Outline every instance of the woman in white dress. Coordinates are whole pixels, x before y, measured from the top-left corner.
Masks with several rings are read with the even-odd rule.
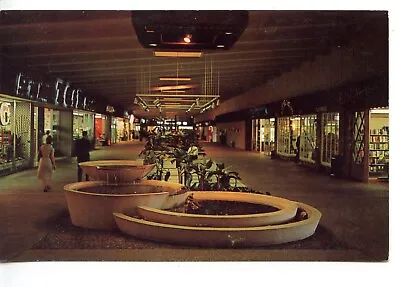
[[[52,145],[52,138],[53,137],[49,136],[46,139],[46,143],[42,145],[41,146],[39,150],[39,155],[40,161],[39,159],[38,174],[38,178],[42,180],[44,188],[44,192],[47,192],[51,190],[51,181],[52,177],[53,169],[55,170],[56,166],[55,165],[54,153],[54,149]]]

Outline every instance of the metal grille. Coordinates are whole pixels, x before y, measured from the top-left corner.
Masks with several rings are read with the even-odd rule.
[[[322,116],[322,138],[321,136],[322,142],[322,162],[326,164],[331,164],[331,158],[334,156],[339,154],[339,113],[324,113]]]
[[[365,155],[364,151],[365,141],[364,137],[365,127],[365,112],[355,112],[353,120],[353,125],[352,125],[354,142],[353,143],[353,154],[352,158],[354,163],[360,164],[364,162],[364,155]]]
[[[27,102],[16,102],[15,119],[15,132],[16,138],[15,159],[17,168],[24,167],[29,167],[30,161],[31,151],[31,147],[30,143],[31,139],[31,104]]]

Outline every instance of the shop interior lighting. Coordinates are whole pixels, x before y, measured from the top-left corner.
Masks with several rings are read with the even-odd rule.
[[[380,108],[378,109],[372,109],[371,108],[370,113],[377,114],[387,114],[389,113],[389,109],[385,108]]]
[[[163,51],[154,51],[154,56],[159,57],[186,57],[199,58],[202,56],[202,52],[181,52]]]
[[[156,47],[158,45],[154,43],[150,43],[149,46]]]
[[[226,46],[222,45],[217,45],[217,48],[224,48]]]

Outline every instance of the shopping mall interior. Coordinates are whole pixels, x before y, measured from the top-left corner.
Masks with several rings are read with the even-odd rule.
[[[387,10],[190,10],[0,10],[0,261],[6,265],[27,262],[140,262],[144,261],[159,262],[294,262],[389,263],[392,259],[389,231],[389,161],[389,109],[389,15]],[[43,149],[48,139],[46,132],[50,134],[54,160],[49,172],[50,181],[43,185],[37,174],[44,164]],[[84,131],[90,144],[90,161],[81,163],[78,159]],[[78,181],[77,172],[81,168],[89,180]]]

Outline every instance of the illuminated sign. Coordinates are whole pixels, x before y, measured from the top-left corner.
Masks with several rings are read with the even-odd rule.
[[[82,89],[74,89],[71,84],[59,78],[57,78],[55,82],[49,81],[47,82],[33,79],[29,76],[23,73],[17,73],[16,79],[15,94],[20,97],[33,100],[55,104],[70,108],[89,110],[94,111],[96,101],[93,99],[89,99],[83,95]]]
[[[106,112],[113,113],[115,112],[115,108],[113,106],[107,105],[106,108]]]
[[[1,103],[0,108],[0,121],[1,125],[5,126],[6,125],[10,124],[10,118],[11,114],[10,105],[9,103]]]

